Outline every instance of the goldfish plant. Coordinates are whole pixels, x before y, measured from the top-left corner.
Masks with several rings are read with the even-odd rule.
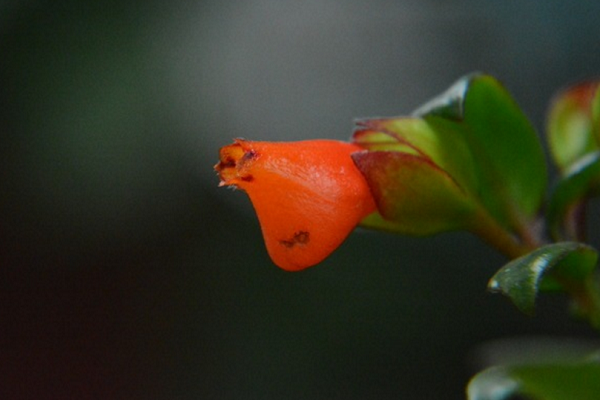
[[[534,312],[536,298],[543,292],[563,292],[568,295],[575,315],[600,331],[600,282],[597,269],[598,251],[586,242],[586,211],[589,200],[600,193],[600,81],[585,82],[563,89],[551,102],[548,115],[546,139],[558,176],[550,186],[543,147],[538,134],[519,106],[500,82],[490,75],[475,73],[461,78],[446,91],[417,109],[408,116],[359,120],[350,141],[310,140],[291,142],[266,142],[238,139],[220,149],[220,162],[215,166],[220,178],[220,185],[233,187],[247,192],[257,214],[268,253],[275,264],[286,271],[299,271],[316,265],[329,256],[357,226],[397,234],[421,236],[459,230],[471,232],[506,256],[509,261],[490,278],[488,290],[505,294],[526,315]],[[516,394],[534,399],[600,399],[600,352],[583,358],[543,362],[535,361],[495,366],[476,375],[468,384],[467,397],[471,400],[502,400]]]

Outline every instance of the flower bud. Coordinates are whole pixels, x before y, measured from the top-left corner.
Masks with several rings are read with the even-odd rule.
[[[362,219],[375,211],[376,207],[365,179],[355,166],[350,155],[363,149],[357,145],[333,140],[312,140],[296,142],[259,142],[237,139],[234,143],[220,149],[220,161],[215,167],[221,179],[220,186],[233,186],[243,190],[248,194],[258,217],[267,249],[272,261],[284,270],[293,271],[301,270],[321,262],[339,246]]]
[[[558,94],[552,102],[548,118],[548,141],[552,156],[562,173],[566,173],[568,169],[586,155],[596,151],[600,150],[600,82],[596,81],[583,83],[570,87]]]

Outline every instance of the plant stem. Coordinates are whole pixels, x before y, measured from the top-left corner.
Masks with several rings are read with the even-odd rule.
[[[512,259],[517,258],[527,253],[532,251],[543,244],[536,238],[529,229],[519,232],[526,238],[520,239],[511,233],[505,228],[499,224],[497,220],[490,216],[487,211],[480,209],[480,212],[477,213],[470,230],[491,246],[495,248],[508,257]],[[522,234],[526,231],[527,235]]]

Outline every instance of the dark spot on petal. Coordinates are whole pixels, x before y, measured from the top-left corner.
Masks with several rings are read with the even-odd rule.
[[[249,150],[245,152],[242,158],[242,162],[250,160],[256,157],[256,152],[253,150]]]
[[[227,157],[225,160],[220,163],[220,167],[222,168],[235,167],[236,165],[236,160],[231,157]]]
[[[310,240],[310,236],[309,232],[303,231],[298,231],[300,232],[296,232],[292,238],[288,240],[279,240],[280,244],[288,248],[291,248],[297,244],[302,245],[303,245],[307,244]]]
[[[243,176],[240,178],[242,181],[251,182],[254,180],[254,179],[252,175],[245,175],[247,176]]]

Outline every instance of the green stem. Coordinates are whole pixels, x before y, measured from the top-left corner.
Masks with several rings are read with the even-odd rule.
[[[530,230],[527,230],[528,234],[525,239],[520,239],[514,235],[505,228],[499,224],[497,220],[491,217],[487,211],[480,209],[480,212],[477,212],[470,230],[491,246],[495,248],[502,253],[511,259],[517,258],[532,251],[543,244],[532,235]]]

